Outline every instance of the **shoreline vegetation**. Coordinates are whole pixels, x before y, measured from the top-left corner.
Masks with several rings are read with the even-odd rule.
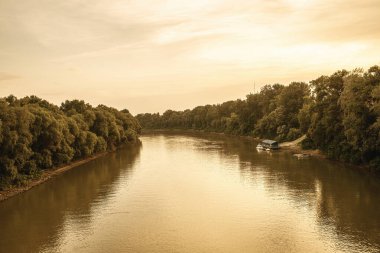
[[[329,76],[321,76],[307,83],[303,82],[293,82],[286,86],[281,84],[265,85],[260,92],[253,94],[248,94],[245,99],[239,99],[217,104],[200,106],[182,111],[167,110],[163,114],[155,113],[144,113],[135,115],[144,130],[165,129],[196,130],[242,136],[247,136],[259,139],[273,139],[279,142],[291,142],[305,135],[305,139],[300,142],[302,153],[318,151],[327,158],[366,168],[370,172],[380,173],[380,66],[372,66],[368,70],[356,69],[351,71],[343,70],[338,71]]]
[[[137,142],[141,129],[139,122],[125,109],[120,111],[114,108],[101,105],[94,107],[89,104],[79,100],[65,101],[59,107],[35,96],[29,96],[19,99],[11,95],[0,99],[0,201],[16,194],[27,190],[65,171],[129,144]]]

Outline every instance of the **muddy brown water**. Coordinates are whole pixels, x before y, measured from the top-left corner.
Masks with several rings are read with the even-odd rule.
[[[271,152],[258,152],[255,148],[256,143],[246,139],[209,134],[158,133],[142,135],[142,144],[120,150],[84,164],[26,192],[0,203],[0,252],[222,252],[380,252],[380,180],[339,163],[316,158],[298,160],[287,151]]]

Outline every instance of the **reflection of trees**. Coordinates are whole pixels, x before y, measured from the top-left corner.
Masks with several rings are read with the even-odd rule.
[[[5,252],[37,252],[43,248],[47,244],[51,245],[62,231],[63,226],[68,214],[75,214],[76,217],[80,217],[82,222],[86,223],[92,216],[92,208],[96,201],[106,201],[115,189],[114,189],[120,177],[128,177],[133,171],[134,164],[140,153],[141,144],[134,144],[118,151],[99,158],[88,163],[68,171],[63,175],[55,178],[27,192],[14,197],[2,203],[0,207],[0,217],[1,221],[0,232],[0,240],[1,250]]]
[[[358,168],[349,167],[337,162],[314,158],[302,160],[298,160],[289,153],[284,152],[262,153],[257,153],[255,148],[256,144],[252,141],[245,138],[231,137],[216,134],[186,133],[197,138],[205,144],[210,146],[210,150],[218,150],[220,156],[224,159],[237,159],[240,164],[240,172],[245,181],[253,181],[257,180],[256,174],[260,176],[260,180],[264,180],[267,190],[274,194],[284,194],[293,201],[295,205],[307,206],[310,210],[314,210],[318,221],[322,225],[331,225],[336,228],[336,233],[343,238],[353,237],[358,242],[372,245],[376,248],[380,248],[380,217],[379,213],[380,207],[380,179],[360,172]],[[215,147],[216,142],[221,148]],[[207,151],[203,144],[202,150]]]
[[[380,207],[380,180],[369,175],[359,172],[357,168],[351,168],[335,162],[319,159],[312,159],[298,160],[286,153],[260,154],[256,153],[251,142],[240,139],[227,138],[223,144],[224,148],[220,151],[222,156],[238,155],[241,166],[241,174],[248,180],[254,180],[253,176],[259,172],[263,177],[269,191],[277,191],[284,188],[284,193],[295,202],[306,202],[307,206],[315,209],[317,218],[321,225],[331,222],[339,236],[354,236],[357,241],[380,247],[380,217],[379,213]]]

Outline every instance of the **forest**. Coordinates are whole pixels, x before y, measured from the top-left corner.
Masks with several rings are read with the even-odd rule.
[[[78,100],[66,101],[59,107],[35,96],[29,96],[19,99],[12,95],[0,99],[0,191],[13,186],[20,186],[32,179],[40,177],[42,171],[67,164],[73,161],[91,156],[98,153],[113,150],[124,144],[136,141],[141,128],[137,120],[126,109],[120,111],[116,109],[102,105],[94,107],[87,103]]]
[[[373,66],[367,70],[357,69],[350,71],[342,70],[336,72],[329,76],[321,76],[307,83],[303,82],[293,82],[286,86],[279,84],[265,85],[259,93],[249,94],[244,98],[213,105],[198,106],[191,110],[178,111],[168,110],[161,115],[157,113],[148,113],[136,115],[143,129],[189,129],[255,137],[274,139],[278,141],[291,141],[303,135],[307,137],[302,143],[302,149],[319,149],[329,158],[359,165],[366,165],[373,171],[380,172],[380,66]]]

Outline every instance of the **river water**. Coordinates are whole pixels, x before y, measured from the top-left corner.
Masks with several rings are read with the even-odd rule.
[[[339,163],[315,158],[299,160],[286,151],[272,152],[256,152],[255,143],[247,139],[208,134],[161,134],[157,133],[141,136],[142,144],[117,151],[68,171],[37,187],[0,203],[0,252],[209,252],[380,252],[380,180]]]

